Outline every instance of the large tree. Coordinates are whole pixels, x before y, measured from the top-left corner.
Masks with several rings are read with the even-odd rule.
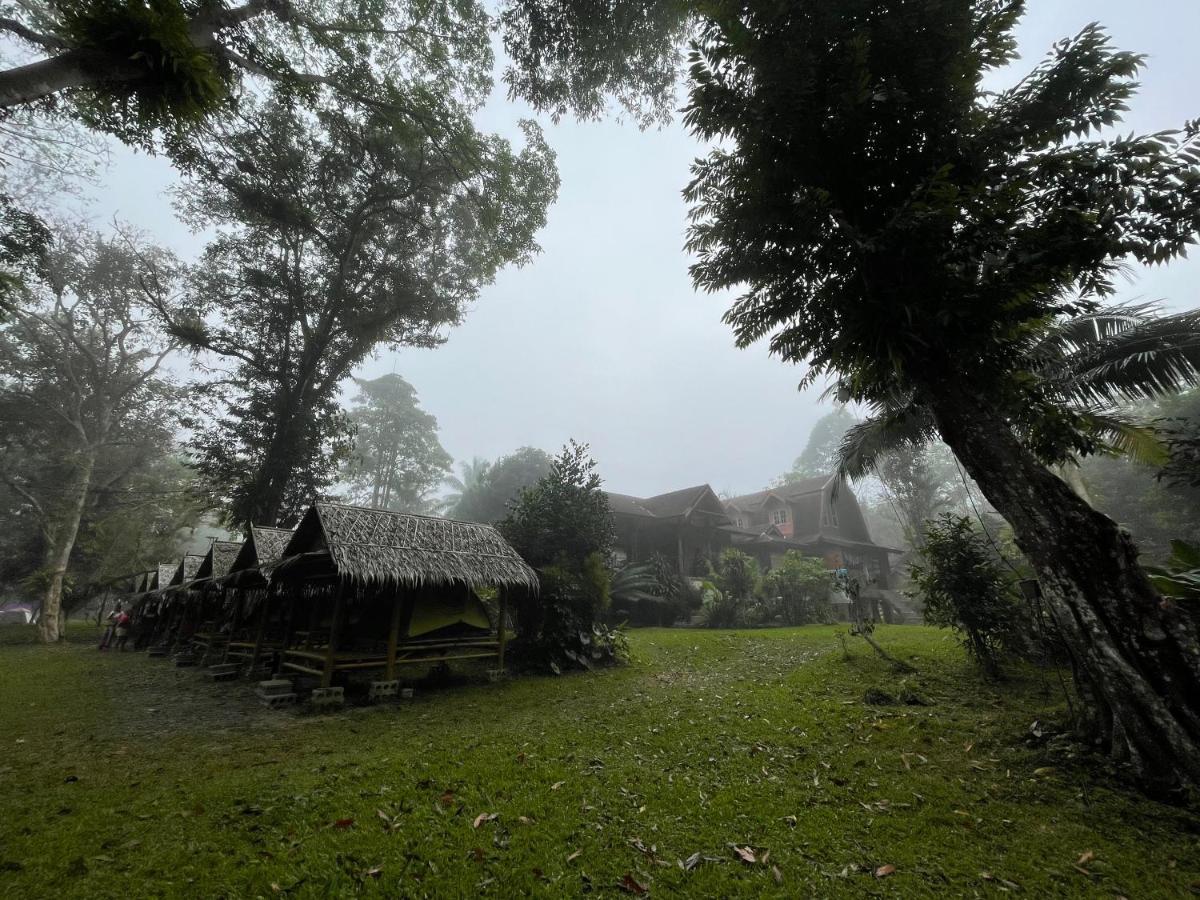
[[[399,375],[391,374],[373,380],[353,379],[359,390],[348,415],[353,434],[353,449],[343,473],[344,480],[350,485],[353,499],[379,508],[424,513],[430,506],[429,494],[445,477],[453,460],[437,440],[437,418],[420,408],[415,389]]]
[[[42,640],[55,641],[59,636],[61,600],[80,527],[90,509],[158,459],[171,444],[176,391],[157,374],[171,347],[140,302],[144,259],[157,255],[153,250],[132,251],[122,242],[83,233],[59,237],[47,260],[45,281],[31,285],[0,336],[0,477],[21,503],[19,512],[36,525],[41,546],[43,598],[40,626]]]
[[[899,5],[878,0],[776,2],[710,3],[691,66],[691,94],[684,116],[696,135],[720,146],[696,164],[687,195],[693,206],[689,245],[699,258],[692,271],[700,288],[743,290],[726,315],[743,347],[770,334],[770,349],[788,362],[809,362],[811,378],[836,372],[851,399],[872,404],[903,390],[931,409],[935,427],[996,509],[1007,519],[1036,572],[1059,627],[1072,650],[1091,736],[1149,783],[1200,782],[1200,638],[1196,616],[1159,596],[1138,565],[1136,548],[1111,520],[1092,509],[1045,466],[1095,445],[1087,427],[1024,362],[1029,336],[1048,321],[1092,311],[1108,293],[1127,259],[1160,264],[1182,253],[1200,229],[1200,152],[1194,130],[1107,140],[1092,133],[1117,121],[1134,91],[1141,56],[1115,51],[1098,25],[1056,45],[1047,59],[1006,91],[986,91],[983,77],[1015,59],[1014,29],[1024,6],[1017,0],[937,0]]]
[[[5,6],[0,31],[25,48],[27,58],[0,68],[0,109],[57,102],[90,126],[146,147],[162,143],[172,152],[189,141],[198,124],[235,108],[245,82],[307,93],[333,92],[341,105],[392,105],[420,116],[420,100],[404,89],[414,79],[442,72],[449,60],[463,69],[473,93],[490,90],[492,65],[491,33],[498,33],[511,62],[503,75],[511,93],[556,116],[572,110],[586,116],[599,115],[611,97],[643,123],[667,116],[671,110],[679,58],[678,43],[687,26],[691,5],[680,0],[503,0],[490,11],[478,0],[289,0],[26,0]]]
[[[441,340],[439,329],[458,321],[465,308],[503,265],[528,261],[537,249],[534,237],[559,186],[552,155],[534,124],[525,124],[526,145],[518,153],[504,139],[478,133],[468,119],[475,106],[456,100],[451,86],[429,86],[429,120],[416,121],[387,107],[363,112],[328,106],[315,115],[282,96],[243,102],[239,118],[214,133],[188,162],[194,173],[180,200],[190,221],[221,229],[177,295],[168,272],[147,285],[169,327],[204,359],[215,356],[231,368],[211,385],[228,402],[219,415],[196,431],[197,464],[212,488],[225,491],[231,523],[290,523],[329,484],[347,445],[335,398],[339,383],[378,345],[433,346]]]

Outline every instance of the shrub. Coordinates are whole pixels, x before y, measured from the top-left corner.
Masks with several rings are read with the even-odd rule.
[[[770,571],[764,579],[764,590],[771,599],[770,608],[771,616],[779,615],[787,625],[796,625],[833,622],[833,617],[829,597],[831,574],[820,559],[806,556],[797,551],[788,551],[781,563]]]
[[[970,519],[946,513],[928,527],[923,547],[919,550],[921,561],[912,565],[909,572],[914,588],[909,595],[924,598],[926,623],[953,629],[959,636],[971,656],[991,675],[998,675],[1002,657],[1019,654],[1025,650],[1028,618],[1011,579],[1004,572],[1000,561],[984,535],[974,528]]]
[[[706,582],[701,586],[702,601],[701,610],[703,624],[707,627],[739,627],[755,623],[751,618],[763,615],[763,611],[754,601],[761,583],[761,578],[757,562],[745,553],[733,548],[727,548],[721,553],[710,583]]]
[[[522,598],[517,610],[517,633],[512,646],[513,663],[525,668],[548,669],[557,673],[566,668],[590,668],[593,664],[614,662],[622,657],[623,635],[597,622],[609,604],[610,578],[604,564],[613,543],[611,516],[594,462],[587,456],[587,447],[571,441],[554,460],[548,474],[532,487],[524,490],[508,517],[496,526],[524,559],[538,570],[541,583],[540,594]]]

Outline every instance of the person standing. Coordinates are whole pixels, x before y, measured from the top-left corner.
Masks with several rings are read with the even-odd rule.
[[[115,621],[116,651],[124,652],[130,628],[131,618],[127,612],[121,611]]]
[[[113,640],[117,625],[117,620],[124,614],[121,602],[119,600],[113,609],[106,618],[107,626],[103,636],[102,637],[98,649],[103,651],[109,648]]]

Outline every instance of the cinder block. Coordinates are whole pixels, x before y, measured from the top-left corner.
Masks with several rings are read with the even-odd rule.
[[[399,692],[399,680],[384,680],[382,681],[372,681],[369,686],[368,697],[369,701],[374,701],[397,697]]]
[[[339,707],[344,705],[344,688],[340,687],[331,687],[327,688],[315,688],[312,692],[310,702],[314,708],[318,708]]]
[[[276,709],[295,704],[298,696],[294,693],[288,693],[286,694],[259,695],[261,704],[266,707],[272,709]]]
[[[412,699],[414,695],[414,688],[402,688],[399,695],[401,699],[406,699],[404,700]]]
[[[260,698],[289,694],[293,693],[294,689],[291,680],[282,678],[262,681],[259,682],[256,688],[256,693]]]
[[[226,664],[214,665],[205,670],[205,676],[214,682],[219,681],[232,680],[238,678],[239,666],[236,664],[228,663]]]
[[[167,648],[160,646],[148,648],[147,655],[151,657],[165,657],[167,654]]]

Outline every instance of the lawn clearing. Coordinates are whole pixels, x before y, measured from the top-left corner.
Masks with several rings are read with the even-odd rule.
[[[573,896],[589,889],[596,895],[781,896],[986,896],[1017,890],[1032,896],[1176,896],[1200,886],[1200,824],[1185,812],[1141,799],[1072,760],[1060,743],[1027,744],[1030,724],[1061,719],[1061,691],[1052,675],[992,686],[980,680],[948,634],[925,627],[881,627],[879,640],[920,670],[902,683],[857,640],[848,659],[827,627],[739,632],[651,629],[631,633],[634,663],[621,669],[557,678],[527,678],[420,693],[412,702],[320,716],[258,709],[245,685],[215,685],[142,654],[102,654],[87,646],[0,646],[0,896],[332,896],[358,892],[391,896]],[[905,688],[932,705],[866,705],[863,693],[872,687],[896,695]]]

